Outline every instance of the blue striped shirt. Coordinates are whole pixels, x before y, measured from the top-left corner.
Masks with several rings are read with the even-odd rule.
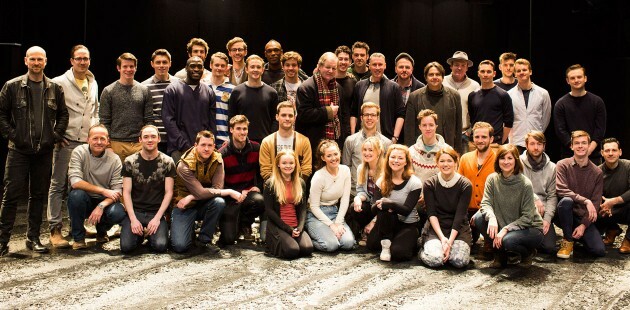
[[[216,145],[220,145],[229,139],[229,134],[228,103],[230,96],[235,86],[225,80],[223,84],[219,85],[210,84],[215,94],[216,100],[216,131],[217,135],[216,137],[217,141]]]

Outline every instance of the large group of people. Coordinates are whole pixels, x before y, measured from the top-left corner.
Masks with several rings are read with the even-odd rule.
[[[447,59],[451,74],[437,61],[428,63],[422,70],[426,85],[413,76],[414,58],[404,51],[395,58],[395,78],[389,79],[384,73],[387,66],[385,55],[371,52],[367,43],[359,42],[322,54],[310,77],[302,68],[302,56],[294,51],[284,52],[278,40],[266,43],[263,56],[249,55],[246,42],[237,36],[226,43],[227,53],[214,52],[205,68],[210,46],[200,37],[188,41],[186,67],[171,76],[171,54],[162,48],[150,55],[155,74],[141,83],[135,80],[138,59],[126,51],[115,62],[121,77],[98,93],[98,84],[89,69],[91,60],[88,48],[80,44],[71,48],[70,70],[52,80],[45,76],[46,52],[38,46],[27,49],[25,60],[28,72],[5,83],[0,94],[0,132],[9,144],[0,220],[0,256],[6,255],[19,200],[28,195],[27,249],[44,254],[51,247],[81,249],[88,247],[85,223],[96,225],[96,243],[109,242],[109,229],[120,224],[120,252],[132,253],[145,242],[154,252],[185,252],[195,245],[215,254],[241,239],[255,241],[253,223],[259,218],[258,237],[268,255],[288,259],[309,256],[314,250],[326,252],[349,251],[365,246],[383,261],[408,261],[415,256],[431,268],[445,264],[464,269],[476,250],[496,268],[515,262],[528,267],[538,252],[569,259],[577,241],[593,256],[603,256],[622,231],[618,224],[630,223],[630,162],[621,158],[621,145],[615,138],[605,138],[606,110],[601,98],[585,90],[586,69],[576,64],[566,70],[566,81],[572,90],[552,106],[548,91],[531,81],[532,63],[509,52],[499,56],[500,78],[496,79],[495,62],[486,59],[478,65],[479,83],[466,74],[474,64],[463,50]],[[547,127],[553,118],[564,158],[554,164],[545,152]],[[49,247],[40,241],[43,207],[48,196]],[[64,198],[71,226],[67,238],[62,232]],[[626,234],[618,251],[630,254],[630,237]],[[558,243],[555,226],[563,233]]]

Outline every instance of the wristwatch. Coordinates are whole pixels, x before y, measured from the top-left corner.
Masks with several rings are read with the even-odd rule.
[[[100,203],[96,206],[102,210],[105,210],[103,209],[107,206],[103,203]]]

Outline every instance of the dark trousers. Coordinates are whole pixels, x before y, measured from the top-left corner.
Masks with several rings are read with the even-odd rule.
[[[574,202],[571,198],[565,197],[559,201],[554,220],[557,226],[562,229],[564,238],[573,242],[574,240],[572,236],[574,229],[581,224],[582,219],[573,213]],[[588,251],[595,256],[605,256],[605,247],[600,233],[593,223],[586,228],[582,237],[579,241],[583,243]]]
[[[606,232],[612,230],[622,231],[618,224],[630,224],[630,201],[624,204],[616,205],[612,208],[612,217],[603,217],[600,215],[596,223],[597,228],[601,232]],[[625,239],[630,241],[630,235],[626,231]]]
[[[541,229],[531,227],[527,228],[508,232],[502,239],[502,248],[498,250],[503,250],[507,252],[512,252],[520,254],[522,258],[526,257],[535,249],[539,247],[543,239],[543,235]],[[477,213],[474,217],[475,226],[477,227],[486,240],[491,240],[487,232],[488,226],[488,222],[481,213]]]
[[[295,238],[292,235],[276,226],[273,222],[269,221],[267,225],[266,235],[266,242],[267,252],[273,256],[288,259],[294,259],[299,257],[310,256],[312,253],[314,248],[310,236],[303,230],[299,237]]]
[[[361,212],[356,212],[354,209],[353,203],[351,203],[346,214],[345,219],[346,223],[347,223],[356,239],[360,240],[361,236],[361,233],[365,227],[373,219],[375,215],[371,212],[371,206],[369,201],[362,202]],[[353,202],[352,198],[350,201]]]
[[[264,212],[264,199],[261,193],[252,191],[251,190],[241,204],[234,201],[229,202],[224,210],[221,218],[219,222],[220,232],[221,230],[220,242],[225,245],[233,244],[239,236],[239,229],[243,227],[250,228],[254,222],[256,217],[261,216]]]
[[[132,233],[131,224],[129,216],[125,216],[121,223],[120,247],[122,253],[129,253],[136,249],[144,240],[144,235],[137,235]],[[147,238],[152,249],[157,252],[166,252],[168,245],[168,225],[164,216],[162,216],[158,229],[154,234],[147,236]],[[143,227],[146,228],[151,220],[154,218],[157,212],[146,212],[134,210],[134,214]]]
[[[67,205],[71,223],[71,231],[74,241],[80,241],[85,239],[86,229],[85,231],[84,222],[103,199],[90,197],[88,193],[82,190],[76,189],[69,192]],[[124,207],[121,203],[114,203],[104,208],[100,222],[95,225],[98,235],[105,235],[110,228],[115,224],[119,224],[126,216],[126,213]]]
[[[52,164],[52,149],[48,151],[42,152],[35,154],[23,154],[10,148],[8,154],[5,168],[4,183],[4,190],[2,202],[2,206],[0,210],[0,243],[8,243],[16,218],[18,201],[23,196],[25,191],[28,190],[28,201],[27,214],[28,218],[27,237],[30,240],[37,240],[40,235],[40,229],[42,222],[43,203],[47,200]]]
[[[480,231],[478,227],[471,225],[472,244],[475,245],[478,240],[480,235]],[[479,210],[468,209],[468,220],[472,219],[474,216],[478,211]]]
[[[388,239],[391,241],[390,253],[391,251],[391,259],[395,261],[406,261],[411,259],[416,252],[417,242],[419,236],[419,232],[417,228],[417,223],[404,223],[399,220],[397,214],[391,212],[379,210],[377,213],[377,221],[374,227],[368,236],[367,247],[372,251],[381,251],[381,240]]]

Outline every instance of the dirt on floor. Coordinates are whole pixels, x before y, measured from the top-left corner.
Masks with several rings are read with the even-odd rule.
[[[88,239],[89,250],[75,251],[71,249],[54,250],[47,254],[32,253],[24,247],[25,217],[22,212],[18,217],[10,245],[10,255],[0,258],[0,309],[113,309],[128,308],[151,309],[295,309],[465,309],[630,309],[630,257],[619,254],[615,248],[609,248],[607,257],[593,259],[578,246],[573,258],[564,261],[539,254],[530,268],[511,266],[501,269],[491,269],[488,262],[476,258],[464,271],[449,267],[438,269],[427,268],[418,260],[401,263],[380,262],[377,255],[362,248],[346,253],[330,254],[315,252],[312,257],[288,261],[265,256],[263,247],[244,240],[213,255],[197,247],[184,255],[171,253],[153,254],[145,246],[133,255],[121,255],[118,238],[98,246],[93,239]],[[44,233],[41,241],[47,245],[49,235]],[[618,236],[615,247],[619,246],[623,236]]]

